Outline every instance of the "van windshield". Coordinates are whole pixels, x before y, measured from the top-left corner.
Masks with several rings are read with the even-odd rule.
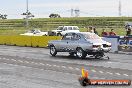
[[[57,31],[58,30],[63,30],[63,27],[58,27]]]

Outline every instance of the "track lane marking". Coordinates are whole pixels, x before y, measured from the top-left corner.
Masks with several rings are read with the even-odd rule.
[[[73,67],[68,67],[69,69],[73,69]]]
[[[62,68],[66,68],[66,66],[61,66]]]
[[[22,63],[24,62],[21,60],[17,60]]]
[[[26,63],[30,63],[37,64],[38,66],[38,64],[42,65],[46,65],[42,63],[29,62],[27,61],[18,60],[5,58],[0,58],[0,59],[11,60],[16,62],[17,61],[21,62],[21,63],[25,62]],[[62,66],[54,65],[46,64],[47,66],[51,66],[58,67],[67,68],[66,66]],[[97,71],[93,69],[90,71],[95,72]],[[109,72],[105,72],[112,75],[113,73]],[[122,74],[122,75],[127,76],[130,76],[127,74]],[[76,71],[77,69],[79,71],[81,69],[78,68],[75,68]],[[73,67],[68,67],[70,69],[74,69]],[[115,73],[117,75],[121,75],[120,73]],[[99,71],[101,73],[105,73],[103,71]],[[25,67],[27,66],[22,66]]]
[[[125,76],[130,76],[127,74],[122,74]]]
[[[105,73],[103,71],[99,71],[101,73]]]
[[[112,75],[114,74],[110,72],[109,72],[105,72]]]
[[[79,71],[80,69],[79,68],[75,68],[75,70]]]
[[[43,63],[38,63],[41,65],[46,65]]]
[[[95,72],[97,71],[93,69],[90,71]]]
[[[18,60],[12,59],[11,60],[16,62]],[[5,58],[5,60],[6,60],[6,59]]]
[[[117,75],[122,75],[119,73],[114,73]]]
[[[27,61],[25,61],[25,63],[30,63]]]

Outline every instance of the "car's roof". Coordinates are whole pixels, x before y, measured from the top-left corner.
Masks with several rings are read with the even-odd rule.
[[[71,33],[82,34],[94,34],[96,33],[86,32],[68,32]]]
[[[95,33],[87,32],[68,32],[70,33],[65,33],[67,34],[76,33],[74,34],[83,35],[95,35]]]

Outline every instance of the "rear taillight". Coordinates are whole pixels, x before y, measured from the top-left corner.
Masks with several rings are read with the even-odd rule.
[[[107,47],[111,47],[111,45],[107,45]]]
[[[103,44],[104,49],[106,47],[111,47],[111,45]]]
[[[93,48],[99,48],[101,46],[99,45],[93,45]]]

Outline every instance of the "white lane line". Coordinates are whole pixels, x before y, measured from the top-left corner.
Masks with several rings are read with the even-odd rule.
[[[48,66],[51,66],[49,67],[53,66],[49,64]]]
[[[95,72],[97,71],[93,69],[90,71]]]
[[[60,68],[59,67],[61,66],[56,65],[56,67]]]
[[[79,71],[80,69],[79,68],[75,68],[75,70]]]
[[[33,63],[37,65],[39,64],[37,63]]]
[[[109,72],[105,72],[112,75],[114,73]]]
[[[49,64],[45,64],[48,66],[49,66]]]
[[[1,59],[5,59],[7,58],[3,58]]]
[[[96,79],[101,79],[98,77],[91,77],[89,78]]]
[[[11,59],[13,61],[17,61],[15,59]]]
[[[122,75],[127,76],[128,76],[130,75],[124,74]]]
[[[99,71],[101,73],[105,73],[103,71]]]
[[[21,60],[17,60],[22,63],[24,62]]]
[[[43,65],[44,65],[46,64],[40,63],[38,64]]]
[[[33,64],[36,62],[31,62]]]
[[[53,65],[47,64],[46,65],[51,67]]]
[[[30,63],[27,61],[25,61],[25,63]]]
[[[43,71],[45,69],[39,69]]]
[[[66,66],[61,66],[62,68],[66,68]]]
[[[106,62],[109,63],[113,63],[111,62]]]
[[[68,67],[69,69],[73,69],[73,67]]]
[[[58,65],[53,65],[55,67]]]
[[[11,59],[7,59],[5,60],[9,60]]]
[[[117,75],[122,75],[119,73],[114,73]]]

